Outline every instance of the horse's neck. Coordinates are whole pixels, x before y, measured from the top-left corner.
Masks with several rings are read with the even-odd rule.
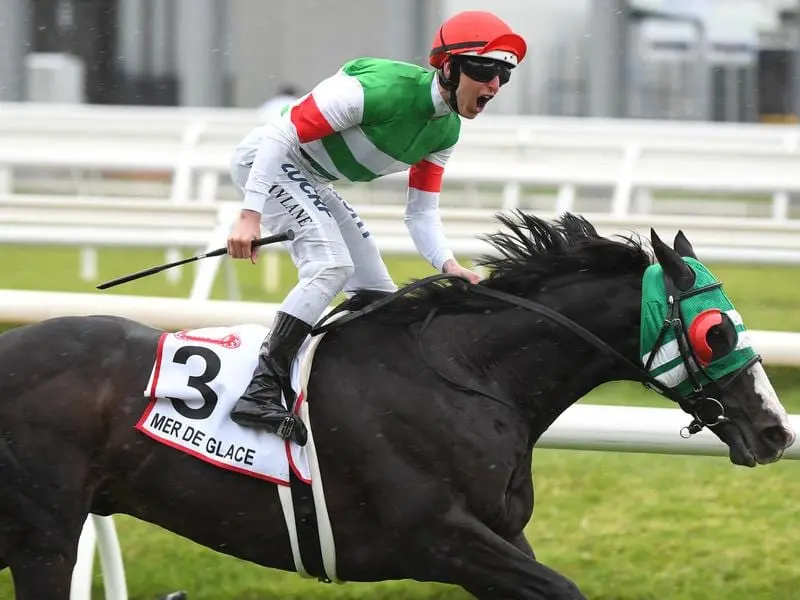
[[[495,382],[531,416],[533,433],[536,438],[568,407],[594,388],[606,382],[631,377],[623,362],[608,353],[604,353],[575,333],[537,313],[519,309],[509,309],[471,317],[472,321],[459,334],[464,341],[458,345],[473,368],[479,371],[485,381]],[[629,360],[637,362],[640,310],[640,287],[637,279],[628,278],[612,280],[591,280],[578,285],[553,285],[533,299],[559,312],[608,343]]]

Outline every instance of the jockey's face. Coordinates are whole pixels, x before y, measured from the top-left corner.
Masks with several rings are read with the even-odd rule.
[[[475,61],[476,65],[462,64],[458,86],[456,92],[458,111],[461,116],[469,119],[473,119],[482,112],[488,102],[497,95],[502,84],[507,81],[510,71],[506,68],[504,72],[493,72],[491,67],[487,76],[486,62]],[[445,74],[449,77],[450,64],[445,64]],[[472,71],[481,81],[469,75]],[[470,66],[477,67],[470,70]]]

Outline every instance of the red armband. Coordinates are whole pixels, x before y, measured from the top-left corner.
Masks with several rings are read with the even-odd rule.
[[[334,129],[328,122],[320,110],[313,96],[311,94],[291,109],[290,118],[297,131],[300,142],[305,143],[325,137],[334,133]]]
[[[422,191],[436,193],[440,192],[444,168],[429,161],[425,160],[421,160],[410,168],[408,186]]]

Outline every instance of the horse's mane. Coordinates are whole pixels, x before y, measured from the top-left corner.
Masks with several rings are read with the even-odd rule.
[[[492,255],[483,256],[475,262],[488,270],[490,275],[479,284],[518,296],[533,297],[550,277],[571,275],[588,277],[630,275],[641,276],[652,260],[637,235],[617,236],[615,240],[600,236],[592,224],[584,218],[568,213],[552,222],[518,211],[496,216],[508,230],[481,236],[497,251]],[[430,310],[435,307],[439,313],[466,313],[483,311],[497,306],[500,301],[470,292],[465,286],[445,280],[430,282],[398,298],[369,316],[382,321],[410,323],[425,318]],[[360,291],[338,307],[343,310],[356,310],[385,295],[378,292]]]

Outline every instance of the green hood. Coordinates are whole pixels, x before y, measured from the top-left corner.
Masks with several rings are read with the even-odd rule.
[[[752,359],[755,355],[741,317],[720,286],[681,301],[681,309],[687,330],[692,322],[702,311],[715,308],[727,314],[735,326],[737,333],[737,343],[734,351],[712,362],[704,368],[707,374],[715,381],[739,369]],[[647,268],[643,277],[642,287],[640,353],[642,364],[646,365],[667,316],[668,307],[661,264],[654,264]],[[687,371],[681,358],[673,330],[669,328],[665,336],[648,373],[665,385],[684,395],[691,393],[692,387],[687,378]],[[684,262],[696,273],[696,279],[692,290],[710,285],[718,281],[704,265],[692,258],[683,258]],[[704,385],[710,382],[696,368],[694,361],[690,361],[697,372],[697,380]]]

